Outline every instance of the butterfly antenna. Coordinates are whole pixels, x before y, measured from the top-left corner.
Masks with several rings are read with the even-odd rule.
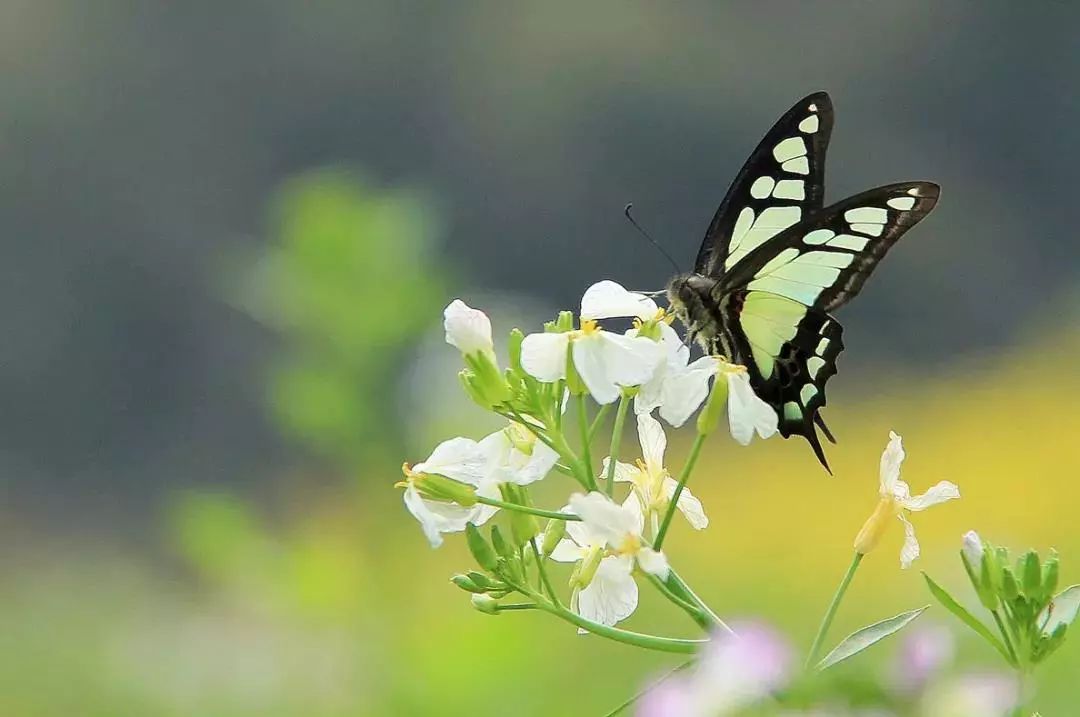
[[[669,253],[642,228],[632,215],[633,205],[632,201],[626,205],[624,209],[624,214],[627,219],[641,235],[661,253],[669,262],[678,274],[683,273],[677,262],[673,259]]]

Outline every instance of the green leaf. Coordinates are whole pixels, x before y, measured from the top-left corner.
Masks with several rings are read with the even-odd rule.
[[[922,614],[930,606],[925,606],[918,609],[906,612],[860,629],[850,635],[843,640],[827,655],[817,664],[817,669],[824,670],[866,649],[886,637],[900,630],[909,624]]]
[[[935,582],[924,572],[923,576],[932,594],[939,603],[972,629],[998,651],[1011,665],[1015,666],[1014,661],[1003,643],[979,620],[965,608],[943,588]]]
[[[1070,625],[1077,616],[1080,606],[1080,585],[1072,585],[1061,592],[1053,598],[1049,607],[1040,614],[1038,624],[1043,625],[1042,632],[1046,635],[1052,635],[1059,624]]]

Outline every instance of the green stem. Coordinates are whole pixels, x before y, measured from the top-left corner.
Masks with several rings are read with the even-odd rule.
[[[820,627],[813,641],[806,663],[807,668],[811,667],[815,661],[841,602],[863,557],[862,553],[856,552],[853,559],[844,576],[826,612]]]
[[[621,396],[616,414],[609,452],[608,463],[605,482],[605,487],[608,497],[613,497],[614,489],[614,474],[627,412],[631,400],[625,392]]]
[[[572,514],[540,509],[477,495],[476,498],[477,502],[488,505],[547,518],[570,521],[581,521],[580,517]]]
[[[1014,665],[1019,665],[1016,652],[1013,646],[1007,630],[1001,618],[999,611],[995,609],[990,611],[997,626],[1003,638],[1005,645]]]
[[[535,603],[511,603],[509,604],[500,604],[495,607],[496,612],[509,611],[531,610],[538,609],[539,606]]]
[[[709,620],[696,605],[692,604],[675,593],[666,583],[655,576],[647,573],[645,575],[649,582],[653,584],[656,589],[678,607],[687,613],[695,623],[704,629],[708,630],[710,626]]]
[[[537,607],[591,633],[622,643],[646,649],[679,654],[695,654],[699,649],[708,644],[708,640],[691,640],[663,637],[629,631],[603,625],[584,618],[566,609],[545,602],[537,602]]]
[[[589,428],[589,440],[591,444],[611,409],[611,404],[606,404],[600,407]]]
[[[581,459],[585,470],[586,486],[588,490],[593,491],[597,489],[596,480],[592,473],[591,445],[590,427],[585,394],[579,394],[577,398],[579,428],[581,440]]]
[[[605,715],[605,717],[614,717],[629,707],[663,682],[677,673],[691,667],[694,663],[693,659],[674,668],[654,681],[639,692],[635,694]]]
[[[537,546],[535,537],[530,539],[530,544],[537,563],[539,575],[543,586],[546,590],[552,600],[556,605],[561,607],[561,603],[550,582],[546,569],[545,560]]]
[[[679,498],[695,466],[706,438],[705,434],[698,433],[692,445],[689,455],[681,473],[675,490],[669,502],[666,513],[658,531],[654,543],[654,549],[660,550],[677,508]]]
[[[709,620],[708,628],[718,627],[732,635],[736,634],[689,586],[674,569],[670,568],[668,580],[668,587],[678,595],[682,596],[697,607]]]

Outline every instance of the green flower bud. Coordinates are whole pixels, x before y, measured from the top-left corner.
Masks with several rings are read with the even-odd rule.
[[[511,531],[516,545],[523,545],[538,534],[539,528],[537,521],[533,515],[518,511],[508,511],[510,515]],[[523,487],[503,482],[500,486],[500,492],[506,502],[525,506],[529,505],[527,495]]]
[[[569,587],[584,589],[590,584],[596,572],[603,557],[603,552],[601,548],[597,546],[593,546],[586,554],[584,558],[576,565],[569,582]]]
[[[556,332],[566,332],[574,330],[574,316],[572,312],[566,311],[561,311],[558,315],[554,325]]]
[[[656,319],[650,319],[650,320],[642,322],[637,327],[638,331],[637,336],[648,338],[654,341],[659,341],[661,338],[660,320]]]
[[[699,435],[708,435],[716,429],[725,410],[728,393],[728,386],[727,379],[719,372],[714,378],[712,388],[703,408],[697,418],[697,431]]]
[[[1011,602],[1017,600],[1020,594],[1020,587],[1011,568],[1007,566],[1002,568],[1001,575],[1002,580],[1001,587],[1001,593],[1004,599]]]
[[[498,526],[493,526],[491,530],[491,543],[495,551],[499,556],[508,561],[515,561],[518,557],[514,549],[506,540]]]
[[[466,364],[471,373],[467,374],[465,379],[470,385],[468,393],[482,408],[489,409],[507,402],[511,397],[511,389],[505,377],[490,354],[482,352],[463,356]]]
[[[474,594],[471,599],[472,606],[477,610],[485,614],[498,615],[498,601],[486,594]]]
[[[1023,590],[1025,595],[1041,602],[1042,580],[1042,565],[1038,553],[1030,549],[1018,560],[1018,572],[1022,576]]]
[[[1051,551],[1050,555],[1044,564],[1043,569],[1042,596],[1043,601],[1049,600],[1054,595],[1058,585],[1059,575],[1059,560],[1056,551]]]
[[[491,545],[485,540],[477,527],[471,523],[466,525],[465,534],[468,547],[478,565],[486,570],[491,571],[495,570],[497,566],[497,556]]]
[[[557,519],[551,519],[546,526],[541,551],[544,557],[549,556],[566,534],[566,521]]]
[[[476,585],[483,588],[488,592],[507,589],[506,585],[500,581],[493,579],[487,575],[476,571],[468,571],[464,574]]]
[[[960,555],[963,566],[980,601],[985,608],[992,611],[998,609],[998,598],[990,583],[986,553],[978,554],[979,561],[977,566],[973,566],[970,561],[971,555],[970,551],[962,549]],[[985,577],[976,574],[976,570],[980,571]]]
[[[466,575],[458,574],[451,577],[451,582],[461,589],[471,593],[482,593],[487,592],[485,588],[477,584]]]
[[[508,346],[509,364],[512,370],[519,373],[524,373],[521,363],[521,353],[524,334],[520,329],[515,328],[510,331],[508,341]]]
[[[586,395],[588,390],[577,371],[573,359],[573,348],[572,343],[568,348],[566,359],[566,385],[568,390],[571,395],[576,396]]]
[[[437,474],[413,473],[406,467],[405,472],[412,484],[423,498],[438,501],[451,502],[464,507],[469,507],[476,504],[476,489],[472,486]]]

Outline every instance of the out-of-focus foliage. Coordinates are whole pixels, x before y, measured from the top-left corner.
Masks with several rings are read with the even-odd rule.
[[[437,321],[448,267],[433,254],[434,223],[428,203],[414,191],[375,189],[355,176],[337,170],[307,174],[287,183],[274,202],[271,241],[255,269],[245,301],[255,315],[280,332],[285,347],[270,380],[269,394],[274,416],[282,431],[346,469],[381,466],[398,448],[402,416],[397,415],[397,382],[420,332]]]

